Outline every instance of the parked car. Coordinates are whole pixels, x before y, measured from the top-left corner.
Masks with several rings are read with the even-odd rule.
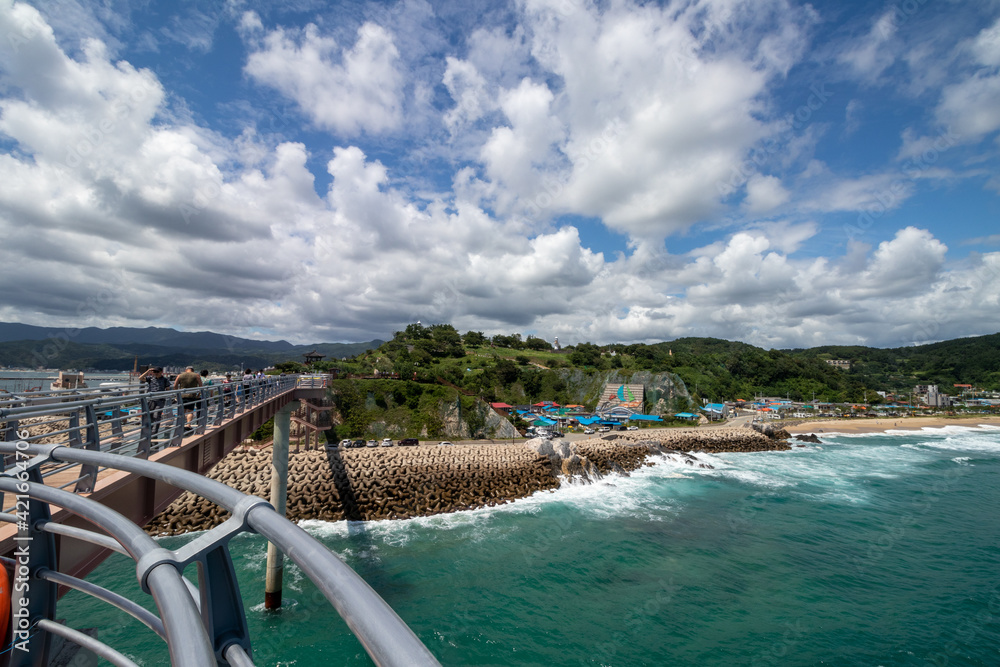
[[[452,446],[453,444],[452,442],[446,441],[441,441],[443,442],[439,442],[439,446]]]
[[[639,430],[639,427],[635,425],[632,425],[628,426],[627,430],[631,431],[635,431]]]
[[[608,432],[612,429],[611,428],[606,426],[598,429],[600,433],[601,432]]]
[[[344,439],[340,441],[339,446],[342,448],[348,448],[352,447],[352,441],[349,439]]]
[[[398,444],[401,446],[415,446],[419,444],[418,438],[405,438],[400,440]]]
[[[584,430],[584,434],[594,434],[595,432],[595,430],[591,428],[589,428]]]
[[[378,442],[375,440],[368,440],[366,444],[366,446],[370,448],[374,448],[378,446]]]
[[[555,432],[551,434],[551,437],[558,438],[564,437],[564,433],[560,432]]]
[[[381,446],[384,447],[391,447],[393,446],[393,442],[391,438],[384,438],[381,442]]]
[[[625,425],[621,424],[623,425],[618,425],[616,428],[617,431],[623,431],[627,430]]]

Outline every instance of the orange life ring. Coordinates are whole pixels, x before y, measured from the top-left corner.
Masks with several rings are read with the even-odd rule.
[[[0,646],[6,649],[6,640],[11,611],[11,593],[9,577],[5,566],[0,565]]]

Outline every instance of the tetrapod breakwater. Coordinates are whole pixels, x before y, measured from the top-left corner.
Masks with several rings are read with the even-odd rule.
[[[748,429],[684,430],[666,429],[612,434],[572,443],[537,439],[511,444],[423,445],[412,447],[314,450],[290,453],[286,516],[293,521],[316,519],[329,521],[402,519],[439,514],[501,504],[559,487],[563,478],[575,477],[594,480],[612,472],[625,473],[644,465],[653,454],[678,454],[691,465],[700,465],[696,452],[747,452],[790,449],[785,442]],[[271,475],[271,449],[237,448],[207,475],[247,494],[269,498]],[[209,529],[225,520],[228,515],[208,501],[185,493],[146,527],[151,534],[166,535]]]

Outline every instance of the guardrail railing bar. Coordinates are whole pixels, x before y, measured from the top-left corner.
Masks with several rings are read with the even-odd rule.
[[[59,572],[47,569],[43,569],[35,573],[36,577],[79,591],[112,605],[131,616],[146,626],[162,638],[166,640],[166,634],[161,621],[158,617],[131,600],[119,594],[81,579]]]
[[[280,379],[268,381],[236,382],[220,385],[211,385],[186,389],[169,390],[161,392],[147,392],[139,385],[126,394],[113,395],[102,393],[102,388],[90,388],[72,391],[77,396],[97,395],[92,398],[85,397],[74,401],[62,401],[48,392],[38,392],[14,401],[0,402],[0,420],[44,416],[66,413],[91,407],[95,409],[128,406],[134,407],[134,403],[143,396],[156,399],[172,397],[176,401],[181,393],[199,393],[210,397],[217,393],[224,394],[239,394],[244,398],[243,403],[256,403],[263,402],[281,392],[293,389],[298,386],[295,376],[287,376]],[[225,387],[233,387],[232,392],[227,391]],[[11,404],[8,408],[5,403]]]
[[[183,577],[174,566],[153,568],[148,574],[147,581],[166,631],[172,663],[179,665],[210,665],[214,659],[214,653],[194,603],[182,582]],[[19,483],[7,475],[0,478],[0,491],[23,494],[26,484],[28,497],[59,506],[100,526],[116,539],[135,561],[161,548],[143,530],[120,514],[96,502],[69,492],[50,488],[42,483]],[[27,453],[45,456],[48,450],[70,448],[59,446],[44,446],[30,445]],[[14,443],[0,443],[0,451],[6,452],[15,448]],[[97,456],[115,456],[96,452],[87,452]]]
[[[223,652],[225,658],[231,667],[255,667],[253,662],[241,646],[237,644],[230,644]]]
[[[58,635],[91,651],[110,662],[118,667],[139,667],[136,663],[114,649],[84,633],[47,619],[40,619],[36,626],[54,635]]]
[[[129,556],[128,552],[116,541],[112,538],[108,536],[88,530],[76,527],[59,524],[49,521],[45,522],[41,522],[37,527],[41,530],[50,533],[73,538],[100,546],[124,555]]]

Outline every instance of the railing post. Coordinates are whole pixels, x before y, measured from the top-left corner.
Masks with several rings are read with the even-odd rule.
[[[83,444],[84,449],[100,451],[100,431],[96,411],[94,405],[87,405],[84,409],[87,421],[86,432],[86,440]],[[89,493],[93,491],[97,481],[98,469],[96,465],[86,464],[81,467],[81,476],[75,487],[75,493]]]
[[[212,423],[215,427],[221,424],[225,416],[225,398],[223,389],[225,385],[222,385],[214,395],[216,405],[217,405],[214,419]]]
[[[69,425],[69,429],[68,438],[69,446],[77,448],[82,447],[83,443],[80,433],[80,418],[78,410],[73,410],[69,415],[68,423]]]
[[[292,411],[298,407],[298,401],[293,401],[279,410],[274,419],[272,454],[270,503],[282,518],[286,513],[286,505],[290,420]],[[265,609],[277,609],[281,607],[282,592],[283,552],[274,544],[269,541],[267,552],[265,595]]]
[[[171,447],[181,446],[186,425],[185,414],[182,403],[182,399],[179,391],[174,391],[172,395],[172,399],[174,403],[175,418],[172,436],[170,442]]]
[[[145,396],[140,396],[140,431],[139,440],[137,447],[136,456],[147,460],[151,449],[152,433],[152,416],[150,410],[150,400]]]
[[[217,657],[221,659],[225,649],[234,642],[240,645],[249,655],[251,651],[249,632],[243,606],[243,602],[232,559],[226,544],[222,543],[205,553],[198,562],[199,589],[201,596],[201,607],[202,617]]]
[[[211,390],[205,389],[200,389],[197,405],[197,412],[196,419],[192,420],[196,435],[205,433],[208,423],[208,392]]]
[[[0,440],[7,442],[14,442],[21,439],[18,437],[19,427],[19,420],[15,418],[7,418],[6,425],[0,432]],[[16,460],[15,455],[5,455],[3,458],[3,464],[5,469]],[[2,496],[0,496],[0,505],[2,505]]]

